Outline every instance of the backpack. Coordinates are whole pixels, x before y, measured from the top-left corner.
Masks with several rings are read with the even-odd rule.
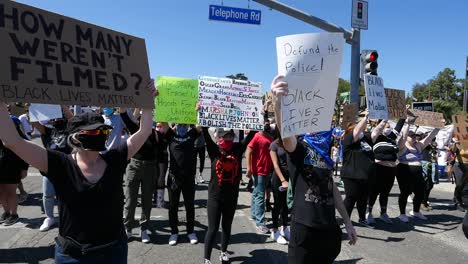
[[[220,186],[225,182],[227,182],[233,186],[238,183],[239,179],[238,178],[238,168],[239,164],[237,158],[232,154],[227,154],[223,151],[221,151],[221,154],[218,160],[216,161],[215,170],[217,176],[218,186]]]

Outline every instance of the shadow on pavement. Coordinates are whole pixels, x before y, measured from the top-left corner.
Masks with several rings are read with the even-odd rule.
[[[335,261],[334,264],[352,264],[359,263],[357,262],[361,260],[364,258],[359,258],[355,259],[345,260]]]
[[[254,250],[250,252],[250,256],[240,256],[231,258],[230,261],[233,263],[241,263],[245,264],[252,263],[252,264],[265,263],[273,264],[280,263],[287,263],[287,253],[282,251],[269,249],[260,249],[258,250]]]
[[[54,245],[49,245],[51,246],[35,247],[16,248],[10,249],[0,249],[0,263],[26,263],[35,264],[41,261],[49,259],[54,259]]]

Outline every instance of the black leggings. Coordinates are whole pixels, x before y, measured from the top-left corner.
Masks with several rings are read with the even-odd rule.
[[[292,221],[291,226],[291,239],[288,248],[288,264],[302,264],[311,263],[330,264],[334,262],[334,261],[341,251],[341,246],[342,234],[341,230],[338,226],[326,229],[312,228]]]
[[[195,167],[197,163],[197,158],[198,156],[200,160],[199,173],[202,173],[204,168],[205,160],[205,146],[201,147],[199,147],[195,148],[195,163],[194,161]],[[195,169],[196,172],[196,167]]]
[[[432,180],[432,163],[430,162],[423,162],[422,166],[424,166],[422,172],[423,173],[424,187],[425,187],[424,194],[422,201],[422,205],[423,204],[427,206],[428,204],[430,193],[433,188],[434,184]]]
[[[159,173],[158,178],[156,183],[157,185],[157,189],[164,189],[165,187],[165,181],[166,175],[168,168],[168,162],[161,162],[157,165],[159,165]]]
[[[353,210],[355,203],[357,206],[358,213],[360,221],[365,219],[366,208],[368,199],[368,179],[358,179],[342,178],[344,184],[345,194],[346,196],[344,202],[347,212],[350,217]]]
[[[195,183],[193,177],[186,177],[181,185],[174,189],[171,188],[172,184],[172,178],[169,174],[168,184],[169,204],[169,219],[171,230],[171,234],[178,234],[178,211],[181,192],[184,199],[184,203],[186,211],[187,229],[187,234],[190,234],[194,232],[194,227],[195,211],[194,207],[195,189]]]
[[[278,188],[280,187],[273,184],[274,206],[272,213],[272,216],[273,228],[276,229],[279,227],[279,218],[281,215],[281,226],[287,227],[288,223],[288,217],[287,196],[287,191],[280,192]]]
[[[230,199],[218,200],[220,199],[209,198],[207,203],[208,219],[208,228],[205,239],[205,259],[210,259],[216,236],[219,229],[220,221],[222,226],[222,233],[221,252],[227,252],[227,249],[231,235],[231,228],[237,205],[237,196]]]
[[[369,178],[369,202],[368,200],[369,213],[372,213],[372,209],[375,203],[378,195],[379,197],[379,201],[381,209],[381,214],[387,213],[388,198],[394,183],[395,177],[397,172],[397,168],[395,167],[381,166],[383,165],[376,164],[376,173],[371,175]]]
[[[423,178],[422,167],[421,165],[416,166],[412,166],[404,164],[399,164],[397,168],[398,170],[397,175],[397,179],[400,190],[399,200],[399,204],[400,214],[406,214],[407,197],[412,193],[415,193],[413,200],[413,212],[419,212],[422,201],[424,196],[425,190],[425,183]]]

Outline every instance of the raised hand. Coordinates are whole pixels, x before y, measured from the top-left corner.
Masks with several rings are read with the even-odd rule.
[[[288,94],[289,90],[288,85],[288,83],[280,80],[284,78],[284,76],[282,75],[277,75],[273,80],[271,86],[271,90],[273,95],[277,97],[283,96]]]

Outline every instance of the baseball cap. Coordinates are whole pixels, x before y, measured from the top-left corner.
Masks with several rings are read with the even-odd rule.
[[[82,130],[94,130],[99,128],[103,128],[112,129],[112,127],[104,124],[104,120],[102,116],[96,113],[92,112],[89,112],[81,114],[75,116],[69,120],[68,121],[66,132],[70,133],[74,133],[79,131]]]
[[[234,134],[234,130],[233,129],[223,128],[219,128],[218,127],[217,132],[218,137],[223,137],[228,134],[232,134],[232,136],[236,135]]]

